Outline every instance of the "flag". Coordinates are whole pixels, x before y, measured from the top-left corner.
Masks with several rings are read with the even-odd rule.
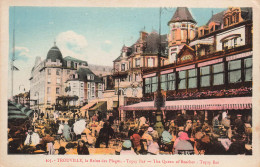
[[[19,69],[17,67],[13,66],[12,69],[14,71],[19,71]]]

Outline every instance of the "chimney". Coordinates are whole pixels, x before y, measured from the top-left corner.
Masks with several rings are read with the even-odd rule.
[[[148,36],[148,33],[144,31],[141,31],[140,33],[140,37],[142,41],[146,40],[147,34]]]

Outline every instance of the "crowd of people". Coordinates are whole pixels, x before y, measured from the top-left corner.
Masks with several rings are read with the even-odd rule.
[[[252,140],[251,124],[250,118],[245,119],[242,115],[238,114],[236,120],[230,120],[230,115],[225,112],[218,112],[212,120],[208,120],[204,117],[200,117],[196,115],[189,115],[179,112],[176,118],[172,120],[163,121],[163,131],[158,131],[155,124],[149,122],[147,118],[143,116],[137,119],[127,119],[120,122],[114,118],[111,114],[101,120],[97,114],[88,119],[79,117],[77,118],[64,119],[56,117],[55,119],[46,118],[36,119],[19,126],[20,127],[9,126],[8,131],[8,154],[48,154],[52,155],[57,154],[70,154],[87,155],[92,154],[90,150],[102,148],[108,150],[113,148],[114,154],[125,155],[123,154],[146,155],[171,154],[179,154],[190,155],[194,154],[217,155],[223,155],[252,154],[251,144]]]

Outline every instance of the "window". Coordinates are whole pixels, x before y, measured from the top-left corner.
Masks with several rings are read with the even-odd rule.
[[[222,63],[218,64],[213,65],[213,85],[223,85],[224,83],[224,64]]]
[[[47,87],[47,93],[48,95],[51,91],[51,88],[49,87]]]
[[[186,71],[179,71],[179,81],[178,88],[181,89],[186,89]]]
[[[61,83],[61,79],[59,78],[57,78],[57,82],[55,83],[60,84]]]
[[[196,88],[197,86],[197,70],[195,69],[190,69],[192,70],[188,70],[188,88]]]
[[[175,73],[169,73],[167,76],[167,89],[170,90],[175,90],[175,84],[176,78]]]
[[[91,80],[94,80],[94,75],[91,75]]]
[[[210,66],[204,66],[206,67],[201,67],[200,70],[200,87],[206,87],[210,86]]]
[[[90,83],[88,83],[88,88],[90,88]]]
[[[99,83],[98,85],[98,89],[102,89],[102,84]]]
[[[241,82],[241,60],[236,60],[232,61],[229,61],[228,64],[228,82],[231,83],[236,83]]]
[[[184,30],[181,30],[181,40],[184,40]]]
[[[75,63],[74,66],[74,68],[77,68],[77,65],[79,64]]]
[[[70,67],[71,67],[71,62],[69,61],[67,61],[67,66]]]
[[[93,98],[95,93],[94,87],[93,86],[91,90],[92,92],[91,93]]]
[[[153,67],[154,63],[154,59],[152,58],[148,58],[148,67]]]
[[[56,88],[56,94],[60,94],[60,88]]]
[[[129,70],[131,67],[131,62],[129,62]]]
[[[139,78],[138,74],[135,74],[135,81],[138,81],[139,79]]]
[[[81,87],[83,87],[83,83],[81,83]]]
[[[125,71],[125,64],[121,64],[121,71]]]
[[[161,89],[166,90],[167,90],[167,74],[163,74],[165,75],[161,75]]]
[[[51,75],[51,69],[48,69],[48,75]]]
[[[228,41],[223,41],[222,46],[223,51],[224,50],[228,49]]]
[[[87,79],[90,80],[90,75],[87,75]]]
[[[60,75],[60,69],[57,69],[56,71],[56,75]]]
[[[49,85],[51,82],[51,77],[50,78],[49,76],[47,81]]]
[[[136,58],[135,61],[135,65],[136,67],[140,67],[140,58]]]
[[[51,97],[48,97],[47,100],[47,104],[51,104]]]
[[[145,93],[150,93],[151,91],[151,78],[146,78],[145,81]]]
[[[153,92],[157,91],[158,85],[158,77],[156,76],[154,77],[152,77],[152,92]]]
[[[244,67],[245,81],[252,81],[252,58],[248,58],[244,60]]]

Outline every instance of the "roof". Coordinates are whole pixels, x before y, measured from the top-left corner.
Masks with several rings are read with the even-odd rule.
[[[78,78],[80,81],[89,82],[102,82],[101,78],[97,76],[88,68],[80,68],[77,70]],[[94,75],[94,80],[88,80],[88,79],[87,75],[91,75],[89,74]]]
[[[191,22],[196,23],[196,22],[189,11],[190,10],[186,7],[178,7],[175,12],[173,16],[169,22],[168,23],[168,24],[174,22],[172,23],[176,22],[187,21]]]
[[[241,17],[245,20],[252,20],[252,8],[248,7],[241,7]]]
[[[48,51],[46,60],[49,59],[53,62],[56,62],[57,59],[61,61],[62,63],[63,60],[62,55],[59,49],[55,44],[49,51]]]
[[[127,57],[131,55],[134,49],[133,50],[134,45],[130,46],[132,47],[128,47],[126,48],[129,48],[130,51],[129,52],[128,51],[126,55]],[[123,52],[121,51],[120,56],[119,56],[112,62],[119,61],[121,60],[123,56]],[[123,50],[124,47],[125,49],[126,46],[124,44],[121,50]]]
[[[88,65],[87,61],[80,60],[69,56],[67,56],[63,59],[66,61],[71,61],[81,63],[86,63],[86,65]]]
[[[208,26],[210,22],[220,22],[218,23],[223,24],[223,19],[224,11],[223,11],[221,12],[220,12],[216,14],[213,15],[207,23]]]
[[[146,41],[146,47],[144,51],[144,53],[156,53],[157,55],[160,41],[160,35],[156,32],[154,31],[152,32],[147,36]],[[163,52],[166,48],[168,44],[167,41],[167,34],[163,35],[161,35],[161,48]]]

